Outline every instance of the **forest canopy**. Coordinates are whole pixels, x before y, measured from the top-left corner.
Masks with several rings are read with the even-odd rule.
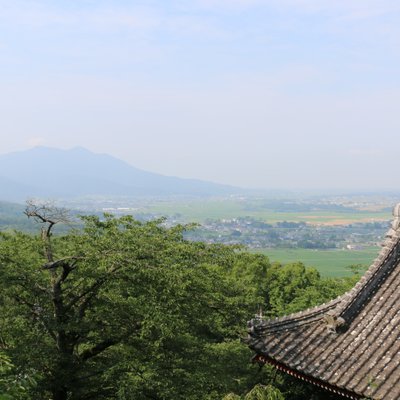
[[[185,240],[184,232],[192,227],[182,225],[166,228],[162,219],[149,222],[140,222],[129,216],[117,218],[111,215],[82,217],[83,228],[56,235],[57,223],[65,222],[66,214],[30,204],[25,213],[40,223],[41,228],[37,235],[17,231],[0,234],[0,399],[51,399],[55,400],[114,399],[253,399],[322,399],[317,391],[278,374],[266,366],[262,371],[250,363],[251,353],[241,341],[246,335],[246,321],[261,309],[268,317],[282,315],[315,305],[335,297],[353,285],[354,279],[322,279],[316,270],[306,268],[300,263],[284,265],[271,264],[266,256],[249,253],[237,246],[213,245]]]

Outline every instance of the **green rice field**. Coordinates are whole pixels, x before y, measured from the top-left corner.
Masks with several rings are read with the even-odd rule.
[[[228,219],[242,217],[252,217],[268,223],[274,223],[282,221],[301,222],[316,224],[341,225],[356,222],[367,222],[387,220],[391,219],[390,213],[381,211],[374,212],[368,211],[356,212],[338,212],[324,211],[302,212],[277,212],[273,210],[257,206],[253,207],[249,202],[232,199],[220,199],[222,200],[204,201],[172,202],[161,202],[142,208],[142,212],[149,212],[167,216],[179,215],[179,218],[187,222],[197,222],[201,223],[207,219]]]
[[[374,260],[380,251],[380,247],[372,247],[361,250],[320,250],[298,249],[258,249],[253,251],[267,255],[271,262],[279,262],[284,264],[299,261],[310,267],[314,267],[325,277],[339,277],[348,276],[352,274],[350,270],[346,267],[353,264],[362,264],[367,268]]]

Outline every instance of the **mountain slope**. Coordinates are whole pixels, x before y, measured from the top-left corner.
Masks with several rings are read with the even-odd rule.
[[[196,195],[200,196],[230,194],[241,192],[238,188],[197,180],[177,178],[149,172],[138,169],[121,160],[106,154],[96,154],[82,148],[77,148],[65,150],[43,147],[37,147],[26,151],[10,153],[0,156],[0,184],[2,188],[0,195],[0,199],[7,200],[23,200],[28,197],[72,197],[93,195],[114,196],[151,196],[174,195]]]

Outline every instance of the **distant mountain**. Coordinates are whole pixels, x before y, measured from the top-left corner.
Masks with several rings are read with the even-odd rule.
[[[30,197],[49,198],[66,198],[95,195],[110,196],[157,196],[182,195],[199,196],[222,195],[242,192],[239,188],[198,180],[177,178],[149,172],[136,168],[121,160],[106,154],[96,154],[79,147],[68,150],[43,147],[36,147],[29,150],[0,155],[0,200],[20,201]]]

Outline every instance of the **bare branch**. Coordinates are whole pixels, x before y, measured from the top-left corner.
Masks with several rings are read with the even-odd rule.
[[[40,223],[46,223],[52,226],[58,223],[69,223],[70,221],[69,211],[64,208],[56,207],[53,203],[49,201],[45,202],[38,202],[35,200],[31,199],[26,201],[26,207],[24,213],[29,217],[27,218],[32,218],[36,221]]]
[[[61,222],[64,223],[69,223],[69,213],[66,209],[57,207],[51,202],[43,202],[41,203],[31,199],[26,201],[26,207],[24,213],[29,218],[33,218],[37,222],[43,224],[42,229],[42,239],[44,244],[44,248],[45,254],[49,263],[54,261],[51,243],[51,231],[54,225]]]

